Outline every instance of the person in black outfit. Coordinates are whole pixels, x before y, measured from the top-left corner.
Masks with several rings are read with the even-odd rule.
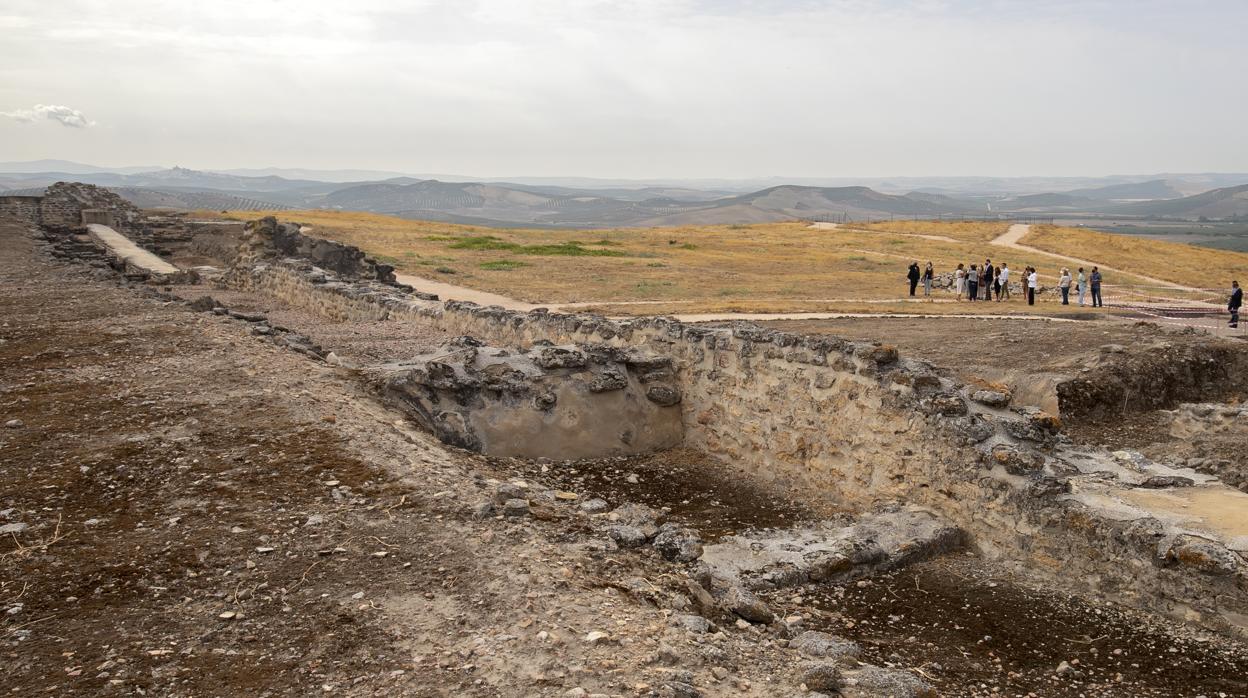
[[[917,262],[912,262],[909,268],[908,274],[909,286],[909,295],[913,298],[916,294],[917,286],[921,277],[919,266]]]
[[[1229,328],[1237,328],[1239,320],[1239,312],[1242,305],[1243,293],[1239,285],[1237,280],[1232,282],[1232,292],[1228,304],[1228,310],[1230,314]]]
[[[982,291],[984,294],[984,300],[992,300],[992,286],[994,282],[994,270],[990,259],[986,259],[983,271],[984,282]]]
[[[967,275],[968,293],[968,301],[977,301],[979,273],[976,269],[976,265],[971,264]]]

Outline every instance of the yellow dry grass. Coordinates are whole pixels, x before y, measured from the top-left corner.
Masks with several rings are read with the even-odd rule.
[[[981,263],[986,256],[1017,270],[1029,264],[1056,274],[1056,266],[1050,256],[1003,250],[975,241],[946,242],[904,234],[849,229],[825,230],[794,222],[748,225],[588,230],[499,229],[403,219],[376,214],[314,210],[274,212],[282,220],[297,221],[312,228],[312,234],[352,244],[405,273],[513,297],[531,303],[593,303],[612,313],[762,312],[766,311],[927,312],[1051,312],[1057,308],[1045,302],[1030,310],[1020,302],[983,308],[959,303],[929,303],[920,309],[907,300],[906,269],[910,261],[933,262],[938,272],[951,271],[957,263]],[[260,218],[265,212],[234,212],[226,216],[238,221]],[[664,301],[664,306],[618,305],[638,301]],[[974,235],[985,236],[996,229],[981,228]],[[935,297],[950,300],[951,294],[937,291]]]
[[[843,224],[848,228],[909,235],[933,235],[947,237],[966,242],[987,242],[1005,233],[1011,224],[1007,221],[942,221],[920,220],[901,220],[869,223],[855,223]]]
[[[1232,279],[1243,281],[1248,269],[1248,254],[1193,246],[1185,244],[1102,232],[1087,229],[1049,225],[1036,225],[1020,242],[1038,249],[1072,256],[1117,269],[1197,288],[1228,288]]]

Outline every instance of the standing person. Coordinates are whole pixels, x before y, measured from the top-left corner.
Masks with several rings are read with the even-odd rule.
[[[990,259],[986,259],[983,269],[983,278],[982,291],[984,300],[992,300],[992,292],[991,287],[995,279],[993,266]]]
[[[1243,292],[1239,285],[1237,280],[1232,280],[1232,292],[1229,299],[1228,306],[1228,310],[1230,314],[1230,321],[1228,327],[1237,329],[1239,320],[1239,312],[1242,305],[1243,297]]]
[[[1061,271],[1061,275],[1059,279],[1059,287],[1062,297],[1062,305],[1069,305],[1069,296],[1072,279],[1068,268],[1063,267]]]
[[[1027,277],[1027,295],[1028,305],[1035,305],[1035,296],[1038,283],[1038,274],[1034,267],[1029,267],[1029,273]]]
[[[978,284],[979,276],[975,265],[971,264],[967,273],[967,281],[968,291],[967,296],[969,301],[975,301],[978,293]]]
[[[921,277],[918,263],[915,261],[910,265],[907,276],[909,281],[909,295],[913,298],[916,294],[917,285]]]
[[[1094,266],[1091,271],[1090,280],[1093,307],[1103,307],[1103,301],[1101,295],[1102,276],[1097,266]]]
[[[1077,283],[1078,299],[1078,303],[1081,307],[1085,305],[1085,298],[1087,290],[1087,277],[1086,279],[1084,268],[1080,267],[1078,270]]]
[[[925,293],[925,297],[930,297],[933,283],[934,271],[932,262],[929,260],[923,272],[922,279]]]
[[[1010,271],[1007,263],[1002,263],[998,277],[999,285],[997,300],[999,302],[1003,299],[1008,300],[1010,296],[1009,285],[1009,281]]]
[[[959,263],[955,271],[955,287],[957,300],[961,300],[966,288],[966,272],[962,263]]]

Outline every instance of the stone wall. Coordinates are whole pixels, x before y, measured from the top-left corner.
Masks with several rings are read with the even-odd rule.
[[[1058,447],[1057,418],[1039,411],[991,407],[969,387],[938,376],[926,363],[900,358],[892,347],[765,330],[751,325],[716,330],[654,317],[618,322],[596,316],[510,311],[467,303],[425,301],[378,282],[350,282],[305,261],[269,257],[261,263],[237,266],[228,277],[234,285],[261,291],[336,319],[429,322],[454,335],[472,335],[502,346],[527,347],[538,341],[642,348],[671,358],[683,397],[681,407],[687,444],[715,455],[743,474],[780,485],[816,508],[868,510],[901,502],[931,507],[970,533],[982,553],[1016,563],[1020,571],[1084,593],[1091,591],[1214,627],[1248,629],[1248,567],[1238,553],[1148,516],[1125,516],[1094,504],[1106,478],[1085,472]]]
[[[107,189],[93,185],[74,182],[58,182],[48,187],[42,196],[0,197],[0,212],[56,233],[78,232],[88,223],[101,223],[114,228],[141,243],[144,231],[142,226],[143,214],[139,209]]]
[[[368,257],[359,248],[330,240],[308,236],[302,233],[299,224],[278,222],[273,216],[246,223],[246,228],[250,235],[251,257],[276,255],[307,260],[318,267],[351,279],[373,280],[388,284],[395,284],[394,268],[389,265],[381,264]]]
[[[38,225],[40,221],[39,212],[39,203],[42,197],[32,196],[6,196],[0,195],[0,215],[8,216],[27,223]]]

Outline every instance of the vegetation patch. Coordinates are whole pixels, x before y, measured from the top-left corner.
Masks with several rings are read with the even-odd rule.
[[[516,260],[505,260],[507,259],[480,263],[478,266],[482,269],[494,271],[509,271],[525,267],[532,266],[528,263]]]
[[[506,241],[491,235],[461,238],[447,247],[454,249],[485,251],[507,251],[524,255],[547,256],[625,256],[624,252],[616,250],[588,249],[583,247],[584,243],[576,240],[556,243],[524,245]]]

